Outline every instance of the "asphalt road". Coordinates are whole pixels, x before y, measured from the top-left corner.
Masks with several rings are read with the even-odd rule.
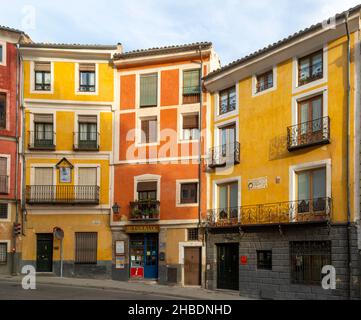
[[[140,293],[129,291],[123,291],[111,289],[105,289],[82,287],[67,286],[50,284],[37,284],[37,288],[34,290],[26,290],[22,289],[21,285],[15,282],[0,280],[0,300],[177,300],[177,298],[173,297],[145,293]]]

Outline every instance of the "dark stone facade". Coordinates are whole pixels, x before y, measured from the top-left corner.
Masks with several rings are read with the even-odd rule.
[[[240,295],[257,298],[280,299],[347,299],[349,291],[349,282],[347,260],[348,255],[347,236],[347,226],[344,224],[334,225],[292,225],[280,227],[276,226],[261,227],[250,229],[227,229],[222,232],[214,230],[208,232],[207,243],[207,284],[209,289],[217,289],[217,243],[239,242],[239,257],[247,255],[247,264],[239,266],[239,289]],[[303,285],[292,284],[290,277],[290,241],[322,241],[331,240],[331,263],[336,269],[336,278],[337,283],[336,290],[324,290],[321,286]],[[360,299],[361,263],[361,257],[357,245],[357,234],[356,227],[351,225],[351,254],[352,258],[351,293],[351,299]],[[272,250],[272,270],[257,270],[257,250]]]

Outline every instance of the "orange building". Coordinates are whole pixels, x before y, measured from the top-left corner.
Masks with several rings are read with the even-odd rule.
[[[130,278],[154,279],[162,283],[176,283],[186,285],[201,285],[205,267],[205,250],[203,233],[200,222],[202,213],[206,211],[206,175],[204,161],[199,162],[199,146],[201,145],[201,157],[205,156],[203,150],[207,150],[205,129],[209,117],[208,110],[209,96],[200,88],[200,79],[214,69],[219,67],[219,62],[211,43],[197,43],[187,45],[167,47],[128,52],[115,55],[113,60],[117,70],[115,84],[117,92],[116,103],[117,107],[114,126],[114,162],[113,169],[114,193],[112,219],[111,224],[113,239],[113,279],[126,280]]]

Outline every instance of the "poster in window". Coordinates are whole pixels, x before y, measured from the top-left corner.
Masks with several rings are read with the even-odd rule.
[[[118,241],[116,241],[115,246],[115,250],[116,254],[123,254],[125,253],[124,246],[124,241],[122,240]]]
[[[67,167],[61,167],[59,168],[60,176],[60,182],[63,183],[70,183],[71,181],[71,168]]]
[[[119,255],[121,256],[117,256],[115,257],[116,261],[116,269],[124,269],[125,267],[125,256],[123,255]]]

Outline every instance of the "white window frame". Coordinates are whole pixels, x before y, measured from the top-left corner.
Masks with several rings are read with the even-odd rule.
[[[9,154],[0,154],[0,158],[6,158],[7,160],[7,166],[6,170],[7,168],[8,183],[8,187],[7,194],[11,193],[10,192],[11,178],[11,155]]]
[[[184,116],[193,115],[199,114],[198,115],[198,117],[200,117],[199,106],[191,105],[191,107],[186,111],[178,110],[178,135],[178,143],[193,143],[198,142],[198,139],[190,139],[188,140],[183,138],[183,120]],[[201,133],[201,128],[198,128],[199,132],[199,136]]]
[[[160,132],[160,110],[154,110],[154,108],[148,108],[150,109],[145,108],[145,110],[140,111],[142,112],[137,112],[136,119],[136,132],[135,136],[136,144],[135,142],[136,147],[149,146],[156,146],[160,145],[160,139],[161,141]],[[157,141],[155,142],[146,143],[142,143],[141,138],[142,134],[141,127],[141,121],[150,119],[156,117],[157,119]]]
[[[199,102],[195,103],[183,104],[183,75],[185,71],[187,71],[199,69],[201,74],[200,75],[202,79],[203,75],[203,72],[199,66],[200,65],[194,65],[194,67],[190,67],[186,66],[187,67],[182,66],[179,70],[179,105],[184,106],[199,106],[200,103]],[[202,91],[201,89],[201,93],[202,95]]]
[[[57,184],[57,171],[56,166],[55,164],[47,163],[39,163],[37,164],[31,164],[30,167],[30,186],[34,186],[35,184],[35,169],[38,168],[52,168],[53,176],[53,186],[56,186]]]
[[[134,201],[137,201],[138,199],[137,185],[139,182],[156,181],[157,181],[157,201],[160,201],[161,192],[160,191],[161,183],[160,185],[161,180],[161,176],[160,175],[148,174],[144,174],[142,175],[134,176]]]
[[[176,182],[176,207],[198,207],[199,203],[199,180],[197,179],[177,179]],[[188,183],[197,183],[197,202],[195,203],[181,203],[181,186],[182,184],[186,184]]]
[[[239,82],[237,82],[234,86],[235,86],[236,94],[236,107],[234,111],[228,112],[224,114],[220,114],[219,111],[219,95],[222,90],[216,92],[214,96],[214,107],[215,105],[214,112],[214,122],[222,120],[226,118],[232,117],[238,115],[239,109]],[[228,86],[227,88],[224,88],[225,91],[227,89],[233,86]]]
[[[75,86],[75,94],[78,95],[98,95],[99,93],[99,65],[97,62],[93,61],[85,61],[81,62],[78,62],[74,63],[75,73],[75,77],[74,82]],[[80,64],[94,64],[95,66],[95,91],[93,92],[85,92],[79,91],[79,85],[80,73],[79,68]]]
[[[272,66],[274,67],[270,68],[263,70],[263,71],[253,75],[252,78],[252,97],[262,96],[263,95],[271,92],[277,90],[277,66]],[[263,74],[266,72],[270,71],[272,68],[273,75],[273,85],[272,87],[262,91],[258,92],[257,91],[257,78],[258,76]]]
[[[2,66],[6,66],[7,64],[7,45],[6,41],[0,40],[0,45],[2,48],[2,60],[0,60],[0,65]]]
[[[293,74],[292,81],[292,93],[298,93],[320,85],[324,83],[327,83],[328,79],[328,49],[327,44],[322,47],[323,48],[318,48],[311,50],[308,51],[297,56],[293,57],[292,68],[293,72],[291,73]],[[304,85],[299,85],[298,80],[298,60],[303,57],[318,51],[318,50],[322,49],[323,51],[323,77],[320,79],[313,81],[310,82]]]
[[[51,112],[53,111],[38,110],[30,112],[30,132],[34,132],[35,130],[34,114],[52,114],[53,116],[53,126],[54,136],[53,135],[54,142],[55,147],[56,145],[56,132],[57,134],[56,125],[56,111]],[[34,141],[29,141],[29,143],[32,143]],[[33,150],[32,152],[34,152]],[[27,147],[28,149],[28,146]]]
[[[96,168],[96,172],[97,178],[96,176],[97,182],[97,186],[100,187],[101,185],[100,178],[101,180],[101,165],[99,164],[75,164],[74,167],[74,186],[77,186],[78,184],[79,172],[79,168]]]
[[[6,243],[7,245],[7,259],[6,264],[10,263],[9,262],[9,253],[11,253],[11,240],[0,240],[0,243]],[[1,263],[0,262],[0,266],[5,264]]]
[[[213,147],[216,147],[221,145],[221,141],[220,136],[222,128],[223,128],[233,123],[234,123],[236,127],[236,131],[235,142],[239,142],[239,118],[237,117],[238,118],[227,119],[229,120],[218,123],[215,125],[214,136],[214,143]]]
[[[74,133],[75,133],[76,132],[79,136],[79,122],[78,120],[79,116],[83,116],[87,115],[92,116],[96,116],[97,118],[97,137],[99,147],[100,145],[100,135],[98,138],[98,133],[100,133],[100,114],[99,112],[89,111],[75,111],[74,114]],[[77,135],[73,134],[73,144],[77,146],[78,142],[76,138],[76,136]]]
[[[11,210],[12,212],[11,207],[12,207],[11,204],[13,203],[7,202],[9,203],[4,203],[7,204],[7,209],[8,207],[7,214],[7,218],[5,219],[1,219],[0,217],[0,222],[10,222],[11,220],[11,214],[12,214]],[[1,239],[0,243],[2,241]]]
[[[135,108],[140,110],[151,109],[159,108],[160,107],[161,95],[161,69],[157,69],[155,70],[144,70],[144,72],[140,72],[136,73],[136,82],[135,87],[136,95]],[[156,106],[152,107],[141,107],[140,104],[140,77],[143,75],[147,75],[149,74],[157,74],[157,102]]]
[[[54,61],[50,61],[45,59],[37,59],[39,60],[30,61],[30,93],[33,94],[53,94],[54,92]],[[50,63],[51,69],[51,79],[50,90],[48,91],[35,90],[35,62],[45,62]]]

